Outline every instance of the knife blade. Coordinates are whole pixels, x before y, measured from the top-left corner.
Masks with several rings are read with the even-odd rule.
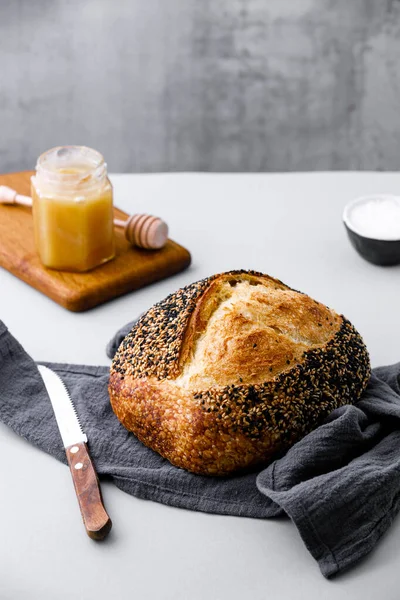
[[[104,539],[112,528],[112,522],[104,507],[97,475],[86,444],[88,438],[83,431],[77,414],[69,393],[63,381],[54,371],[43,365],[37,365],[50,399],[65,450],[77,497],[82,517],[87,533],[92,539],[99,540]]]

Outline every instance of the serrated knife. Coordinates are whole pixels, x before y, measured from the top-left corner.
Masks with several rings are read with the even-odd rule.
[[[111,529],[112,523],[104,507],[97,475],[86,445],[87,438],[82,429],[76,412],[68,391],[63,381],[54,371],[43,365],[37,365],[51,402],[63,443],[71,473],[81,513],[87,534],[93,539],[98,540],[104,539]]]

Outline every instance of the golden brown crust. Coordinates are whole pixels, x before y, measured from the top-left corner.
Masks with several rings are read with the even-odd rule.
[[[292,290],[277,280],[257,273],[239,271],[214,276],[180,290],[149,310],[122,343],[111,368],[109,392],[113,410],[126,428],[134,432],[140,440],[176,465],[201,474],[222,475],[264,463],[276,453],[285,449],[312,429],[337,406],[357,401],[368,381],[370,373],[369,357],[361,338],[351,324],[328,308],[306,296]]]
[[[304,352],[326,343],[340,327],[342,321],[335,312],[305,295],[292,290],[280,282],[267,276],[256,276],[239,274],[227,276],[223,274],[214,279],[198,300],[196,308],[189,318],[185,334],[182,339],[178,373],[183,376],[177,379],[186,387],[201,389],[217,385],[227,385],[235,383],[261,383],[272,379],[293,365],[301,363]]]

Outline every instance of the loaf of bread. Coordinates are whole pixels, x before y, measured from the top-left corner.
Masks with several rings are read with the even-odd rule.
[[[112,408],[122,424],[148,446],[177,466],[199,474],[225,475],[267,463],[317,426],[334,409],[342,405],[356,402],[366,387],[370,376],[369,356],[361,337],[349,321],[324,305],[269,276],[249,271],[232,271],[207,278],[179,290],[154,306],[144,314],[123,341],[113,361],[110,373],[109,391]]]

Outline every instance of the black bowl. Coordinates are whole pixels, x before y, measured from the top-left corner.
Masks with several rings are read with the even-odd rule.
[[[381,266],[391,266],[400,264],[400,239],[381,239],[368,237],[355,230],[351,221],[349,208],[358,202],[364,202],[380,197],[364,197],[354,200],[346,206],[343,215],[343,221],[349,238],[352,245],[361,256],[370,263]]]

